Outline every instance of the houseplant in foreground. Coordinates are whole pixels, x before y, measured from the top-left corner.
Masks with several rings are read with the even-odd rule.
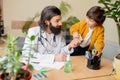
[[[115,56],[114,57],[114,63],[113,61],[114,65],[115,73],[114,74],[117,80],[120,80],[120,53]]]
[[[31,70],[33,69],[32,66],[29,65],[29,60],[26,68],[26,69],[22,69],[22,65],[23,66],[27,65],[21,62],[20,63],[21,54],[21,50],[23,49],[17,48],[16,43],[16,42],[18,38],[19,37],[15,37],[11,35],[8,35],[7,40],[8,43],[7,44],[6,50],[7,50],[5,55],[3,56],[1,56],[0,67],[0,73],[1,77],[0,75],[1,80],[22,80],[20,79],[26,80],[30,80],[31,76],[30,72],[28,71],[27,70],[27,69]],[[29,58],[30,60],[30,55]],[[26,77],[27,75],[27,79]]]
[[[99,0],[97,1],[105,6],[101,7],[105,10],[105,16],[114,20],[116,24],[118,31],[119,44],[120,46],[120,0]]]
[[[118,39],[119,44],[119,48],[120,46],[120,0],[99,0],[97,1],[105,6],[101,7],[105,10],[105,16],[114,20],[116,24],[118,31],[118,35],[119,41]],[[115,71],[115,75],[117,79],[118,80],[120,80],[120,54],[118,54],[114,56],[114,65]],[[120,51],[120,48],[117,49],[119,49]],[[118,53],[120,53],[119,51]]]

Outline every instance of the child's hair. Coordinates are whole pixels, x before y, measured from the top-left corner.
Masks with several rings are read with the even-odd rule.
[[[99,25],[103,24],[103,22],[104,22],[106,17],[104,15],[105,11],[103,9],[102,10],[100,6],[93,6],[93,7],[89,9],[86,15],[88,17],[92,19]]]

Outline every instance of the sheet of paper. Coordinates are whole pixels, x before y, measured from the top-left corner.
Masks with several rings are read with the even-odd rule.
[[[58,62],[50,63],[40,62],[39,59],[32,58],[30,61],[30,64],[32,64],[34,68],[34,69],[39,70],[43,68],[48,68],[55,69],[59,70],[60,69],[64,66],[64,62]],[[25,58],[24,58],[19,61],[26,63],[27,63],[27,59]],[[39,62],[39,63],[38,64],[38,62]]]
[[[59,70],[60,69],[64,66],[64,62],[55,62],[53,63],[40,63],[39,65],[43,67],[52,68],[50,69],[55,69]]]
[[[43,67],[36,63],[31,63],[31,64],[34,68],[36,70],[41,70]]]

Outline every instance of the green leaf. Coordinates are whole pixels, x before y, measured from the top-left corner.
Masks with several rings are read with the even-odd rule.
[[[107,2],[111,2],[111,0],[104,0]]]
[[[69,27],[74,24],[80,21],[77,17],[73,16],[69,16],[71,17],[67,17],[69,18],[61,23],[63,23],[62,28],[63,32],[66,28],[67,27]]]
[[[99,0],[98,3],[102,3],[111,2],[111,0]]]
[[[22,31],[23,33],[27,34],[28,30],[35,19],[40,16],[40,13],[37,12],[34,16],[35,17],[30,17],[25,23],[23,26]]]
[[[21,53],[19,52],[15,52],[15,59],[18,60],[20,59],[21,55]]]
[[[28,65],[28,67],[31,71],[35,69],[34,68],[32,65]]]
[[[22,63],[18,62],[15,62],[14,65],[14,70],[13,68],[14,73],[18,73],[19,71],[20,70],[21,70]]]
[[[120,12],[116,11],[113,11],[112,14],[114,16],[118,16],[119,15],[120,17]]]
[[[62,16],[64,16],[68,13],[71,8],[71,7],[67,2],[61,1],[59,8],[61,10]]]
[[[35,36],[33,35],[31,36],[30,37],[31,42],[32,41],[35,40]]]

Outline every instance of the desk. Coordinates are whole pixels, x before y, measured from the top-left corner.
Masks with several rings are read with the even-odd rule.
[[[64,68],[63,68],[60,70],[53,70],[49,71],[46,73],[48,76],[48,78],[42,80],[116,80],[113,75],[109,76],[110,73],[111,75],[112,67],[113,69],[112,63],[113,62],[107,59],[102,57],[101,66],[102,67],[98,70],[93,70],[86,67],[87,60],[86,59],[84,56],[72,56],[71,59],[72,59],[73,71],[72,73],[64,73]]]

